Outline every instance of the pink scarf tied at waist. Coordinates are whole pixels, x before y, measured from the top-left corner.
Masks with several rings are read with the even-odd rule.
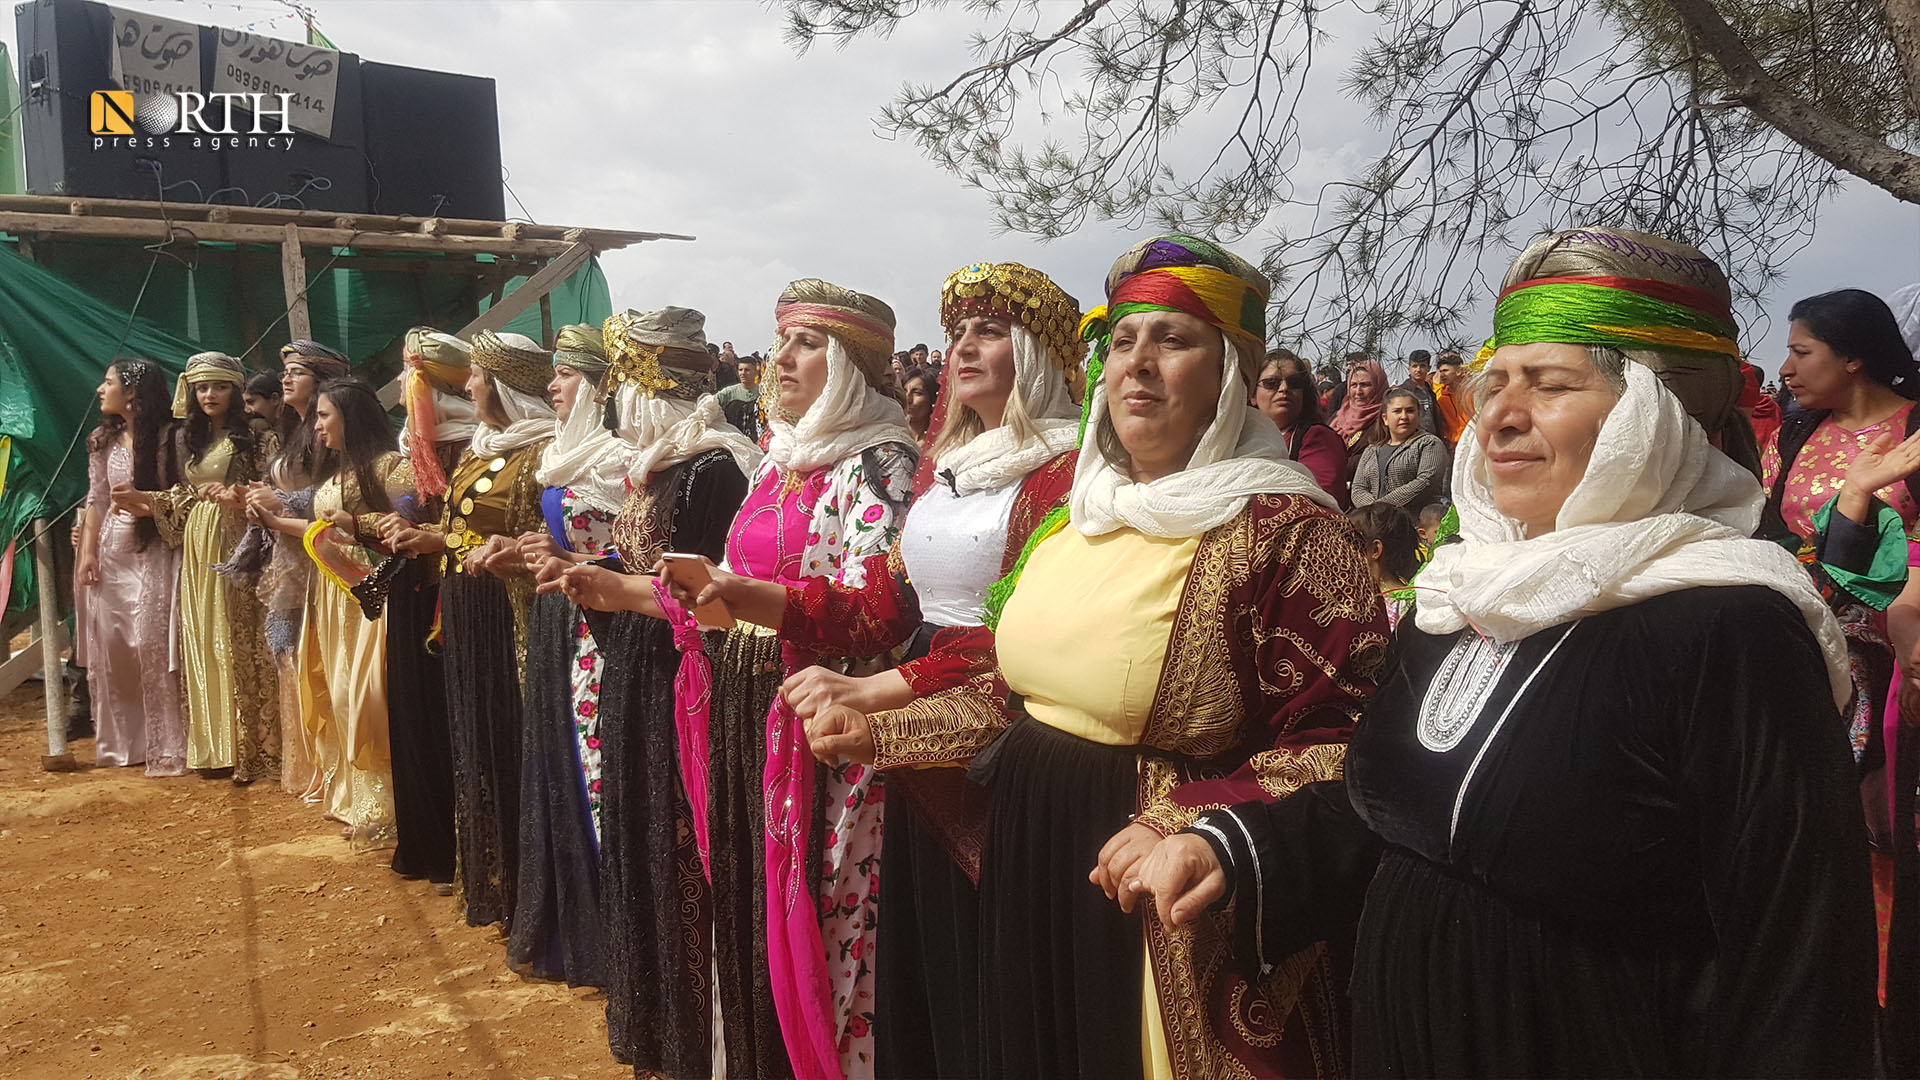
[[[655,596],[672,631],[674,645],[682,654],[674,680],[675,702],[674,716],[679,767],[690,810],[691,823],[704,875],[711,884],[709,806],[709,724],[713,680],[711,662],[704,650],[704,640],[691,614],[672,599],[664,582],[658,576],[652,581]]]

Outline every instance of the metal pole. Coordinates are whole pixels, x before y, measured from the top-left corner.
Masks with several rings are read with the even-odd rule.
[[[35,519],[34,554],[39,605],[39,632],[47,722],[48,754],[42,759],[45,771],[73,771],[77,765],[68,747],[67,734],[68,710],[62,668],[57,584],[51,522],[43,518]]]

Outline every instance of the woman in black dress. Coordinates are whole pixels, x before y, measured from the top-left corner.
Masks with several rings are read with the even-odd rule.
[[[1160,917],[1185,924],[1228,902],[1244,959],[1261,965],[1309,941],[1353,942],[1354,1072],[1363,1075],[1866,1075],[1872,1067],[1875,957],[1866,850],[1840,708],[1851,692],[1840,629],[1796,562],[1778,546],[1751,540],[1763,499],[1751,472],[1712,446],[1735,414],[1738,356],[1724,275],[1695,249],[1641,234],[1587,228],[1553,235],[1529,248],[1508,274],[1456,477],[1463,542],[1442,548],[1422,578],[1414,618],[1402,620],[1379,689],[1351,740],[1344,779],[1317,783],[1282,801],[1213,810],[1157,847],[1120,892],[1152,895]]]

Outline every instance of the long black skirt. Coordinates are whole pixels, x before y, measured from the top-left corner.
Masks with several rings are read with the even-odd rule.
[[[517,866],[522,705],[512,606],[504,582],[494,578],[457,574],[446,577],[441,586],[443,639],[448,711],[452,740],[459,869],[467,922],[476,927],[509,920],[513,911]]]
[[[899,783],[890,778],[883,832],[881,896],[885,898],[876,942],[875,995],[876,1076],[888,1080],[915,1080],[930,1077],[970,1080],[980,1075],[979,895],[975,885],[915,814]]]
[[[426,644],[437,609],[439,584],[429,560],[411,558],[393,582],[386,606],[387,636],[386,668],[395,811],[398,840],[391,862],[392,869],[404,877],[448,884],[455,879],[454,783],[442,661]]]
[[[601,698],[602,806],[601,864],[602,900],[609,953],[607,1020],[610,1048],[616,1060],[634,1066],[637,1074],[678,1078],[712,1076],[711,909],[678,764],[672,683],[681,657],[664,622],[635,613],[587,613],[605,659]]]
[[[766,924],[764,775],[766,758],[766,717],[783,678],[784,666],[778,637],[740,629],[705,635],[714,675],[709,727],[709,824],[715,960],[728,1074],[774,1080],[792,1075],[771,992]],[[816,879],[820,852],[813,850],[807,863]],[[815,846],[824,830],[813,829]],[[817,879],[810,892],[817,896]]]
[[[1125,915],[1087,878],[1104,843],[1127,825],[1135,807],[1136,749],[1096,744],[1023,717],[977,760],[971,773],[989,788],[990,819],[980,881],[980,950],[983,1076],[1021,1078],[1134,1077],[1142,1075],[1140,1036],[1143,936],[1137,917]]]
[[[562,595],[537,596],[529,622],[520,800],[518,876],[508,949],[508,965],[519,974],[604,988],[610,966],[601,904],[599,855],[576,731],[578,706],[597,707],[597,701],[575,703],[572,676],[581,659],[578,609]]]

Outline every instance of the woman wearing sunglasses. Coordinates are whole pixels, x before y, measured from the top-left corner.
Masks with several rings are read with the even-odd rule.
[[[1306,363],[1288,349],[1278,348],[1269,351],[1253,394],[1254,407],[1273,420],[1279,428],[1288,447],[1289,457],[1306,467],[1325,491],[1334,496],[1342,508],[1349,507],[1346,447],[1340,437],[1325,422],[1311,372]]]

